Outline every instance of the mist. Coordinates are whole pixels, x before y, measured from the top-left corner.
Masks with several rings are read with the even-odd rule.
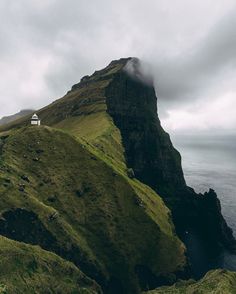
[[[52,0],[45,2],[22,0],[12,2],[4,0],[0,3],[1,24],[0,33],[0,62],[3,75],[0,84],[0,117],[18,112],[21,109],[42,107],[64,95],[82,77],[106,66],[111,60],[130,56],[137,57],[143,61],[146,76],[152,76],[158,100],[158,109],[163,126],[170,132],[234,132],[236,124],[236,111],[234,105],[236,90],[236,38],[235,34],[236,16],[236,5],[234,0],[217,1],[209,0],[192,1],[182,0],[175,1],[165,0],[136,1],[132,0],[124,1],[98,1]]]

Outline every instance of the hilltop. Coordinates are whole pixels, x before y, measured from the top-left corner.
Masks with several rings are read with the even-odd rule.
[[[63,97],[55,101],[37,112],[43,125],[39,127],[29,126],[30,115],[0,127],[0,198],[0,234],[9,239],[25,243],[29,246],[36,245],[59,256],[66,262],[70,261],[87,279],[96,281],[105,293],[137,293],[164,285],[173,284],[179,278],[188,278],[191,274],[186,255],[186,231],[197,235],[208,255],[217,255],[221,248],[235,249],[235,240],[221,213],[220,203],[215,192],[211,190],[202,196],[186,185],[182,170],[180,153],[173,147],[169,136],[162,128],[157,112],[157,100],[152,82],[143,77],[139,60],[131,58],[124,58],[110,63],[106,68],[84,77]]]

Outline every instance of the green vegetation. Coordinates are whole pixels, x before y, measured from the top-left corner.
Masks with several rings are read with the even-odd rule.
[[[39,246],[28,245],[10,240],[0,236],[0,294],[7,293],[7,294],[20,293],[64,293],[79,293],[83,294],[102,293],[98,285],[83,274],[76,266],[71,263],[66,261],[54,254],[41,249]]]
[[[3,164],[0,172],[1,192],[0,210],[3,219],[0,225],[8,230],[0,229],[0,234],[26,243],[37,244],[47,250],[52,251],[73,262],[86,274],[95,279],[104,287],[113,287],[114,278],[120,287],[126,288],[128,293],[133,293],[139,290],[139,282],[135,272],[135,266],[141,265],[147,268],[157,276],[164,275],[167,279],[170,274],[183,269],[185,265],[185,248],[175,234],[169,211],[158,196],[148,187],[135,180],[129,179],[124,171],[120,172],[121,168],[115,169],[113,161],[109,162],[107,157],[102,158],[102,151],[93,152],[94,146],[67,133],[47,127],[27,127],[10,133],[9,137],[5,138],[2,153]],[[13,216],[17,214],[17,221]]]
[[[0,293],[100,293],[100,289],[96,282],[101,286],[105,293],[139,293],[163,282],[172,283],[176,281],[176,274],[182,273],[186,266],[185,247],[176,235],[170,211],[159,196],[150,188],[136,179],[132,169],[128,169],[126,164],[124,146],[120,132],[107,112],[106,90],[116,73],[118,77],[127,60],[112,63],[103,70],[96,72],[90,77],[86,77],[62,98],[37,112],[43,125],[35,128],[29,125],[29,117],[25,117],[0,128],[0,235],[5,236],[0,238]],[[234,286],[234,274],[216,271],[211,273],[198,283],[191,281],[178,283],[171,287],[158,289],[150,293],[210,293],[220,276],[224,278],[221,284],[221,291],[211,293],[227,293],[230,283]],[[198,288],[193,288],[195,292],[184,292],[188,287],[204,284],[205,292],[196,292]],[[177,289],[181,292],[168,292]],[[8,266],[3,269],[4,263]]]
[[[162,287],[152,291],[147,292],[145,293],[152,294],[208,294],[236,294],[236,273],[224,270],[215,270],[207,273],[204,278],[197,282],[193,280],[179,282],[170,287]]]

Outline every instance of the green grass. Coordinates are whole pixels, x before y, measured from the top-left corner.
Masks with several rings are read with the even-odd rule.
[[[0,173],[0,183],[2,183],[0,190],[0,212],[3,216],[5,212],[20,208],[33,213],[38,217],[37,225],[32,231],[37,230],[39,226],[44,228],[46,240],[36,239],[36,243],[74,262],[85,273],[99,282],[108,283],[111,277],[115,277],[126,289],[127,293],[136,293],[139,289],[139,284],[135,272],[135,266],[140,264],[149,268],[156,275],[168,275],[178,270],[182,270],[185,264],[184,247],[175,234],[169,211],[160,198],[148,187],[135,180],[128,179],[122,161],[112,157],[93,145],[99,136],[95,136],[93,144],[88,142],[84,139],[74,137],[66,132],[42,126],[43,127],[28,127],[13,131],[11,135],[5,140],[2,153],[3,164]],[[24,192],[18,190],[22,182],[25,186]],[[22,180],[22,175],[27,175],[29,182]],[[23,229],[17,225],[13,223],[19,231]],[[51,215],[56,215],[55,219],[50,220]],[[55,241],[47,243],[47,238]],[[105,138],[102,145],[106,146]],[[108,147],[113,149],[115,144]]]
[[[90,293],[101,293],[99,287],[91,280],[84,275],[76,266],[71,263],[66,261],[54,254],[41,249],[39,246],[33,246],[13,241],[0,236],[0,294],[7,293],[7,294],[14,293],[43,293],[41,294],[50,293],[79,293],[83,294]]]
[[[172,282],[176,271],[181,271],[186,267],[185,247],[176,235],[169,210],[158,195],[150,188],[137,180],[128,177],[124,151],[121,135],[106,111],[106,89],[115,74],[123,69],[125,62],[115,63],[105,69],[95,73],[82,85],[76,85],[71,92],[37,112],[44,127],[29,127],[29,116],[0,127],[0,137],[3,137],[0,155],[0,234],[28,244],[14,242],[0,237],[0,245],[7,241],[8,246],[0,248],[0,260],[6,256],[9,270],[0,281],[0,292],[26,289],[24,293],[37,293],[35,289],[40,286],[46,294],[53,284],[58,285],[58,293],[80,293],[83,286],[80,279],[85,274],[99,283],[106,291],[110,288],[117,293],[140,293],[141,286],[135,271],[136,266],[142,266],[157,277],[161,276]],[[157,289],[155,293],[234,293],[226,291],[234,286],[235,274],[216,271],[211,273],[198,283],[191,281],[178,283],[172,287]],[[21,258],[16,260],[11,250],[21,253]],[[218,282],[221,292],[210,292]],[[38,259],[37,267],[30,260]],[[89,279],[86,291],[91,291]],[[41,246],[35,248],[32,244]],[[148,280],[144,286],[148,287]],[[71,290],[79,286],[78,290]],[[203,292],[197,291],[203,288]]]
[[[105,288],[115,278],[122,286],[126,293],[136,293],[140,291],[140,285],[135,270],[136,265],[141,265],[149,270],[156,276],[172,277],[172,273],[183,270],[186,264],[185,248],[175,233],[170,212],[161,199],[153,190],[135,179],[130,179],[127,174],[127,169],[120,132],[115,126],[111,118],[106,112],[105,90],[115,72],[120,71],[123,65],[119,64],[114,64],[109,68],[90,77],[90,82],[84,87],[76,88],[61,99],[56,101],[38,112],[43,125],[51,126],[29,127],[29,116],[1,128],[2,135],[9,135],[2,148],[0,176],[0,212],[4,217],[4,213],[21,208],[38,216],[31,233],[43,230],[44,239],[31,236],[24,240],[24,235],[19,237],[24,241],[33,242],[48,250],[52,251],[73,262],[86,274],[97,281]],[[27,175],[29,182],[22,181],[22,175]],[[12,226],[17,225],[17,233],[23,229],[13,222]],[[24,183],[24,191],[19,191]],[[57,216],[51,220],[53,215]]]
[[[170,287],[162,287],[152,291],[147,292],[145,293],[152,294],[236,294],[236,273],[224,270],[214,270],[207,273],[204,278],[197,282],[193,280],[185,281],[181,281]]]

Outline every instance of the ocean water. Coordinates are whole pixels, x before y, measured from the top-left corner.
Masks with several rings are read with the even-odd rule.
[[[180,135],[176,135],[172,137],[172,141],[175,147],[180,151],[182,158],[182,164],[187,184],[196,190],[196,192],[204,192],[209,190],[209,188],[213,188],[216,192],[221,202],[222,212],[229,226],[233,229],[234,235],[236,238],[236,135],[220,136],[214,136]],[[215,267],[220,267],[230,269],[236,271],[236,255],[229,254],[228,252],[224,252],[215,264]]]

